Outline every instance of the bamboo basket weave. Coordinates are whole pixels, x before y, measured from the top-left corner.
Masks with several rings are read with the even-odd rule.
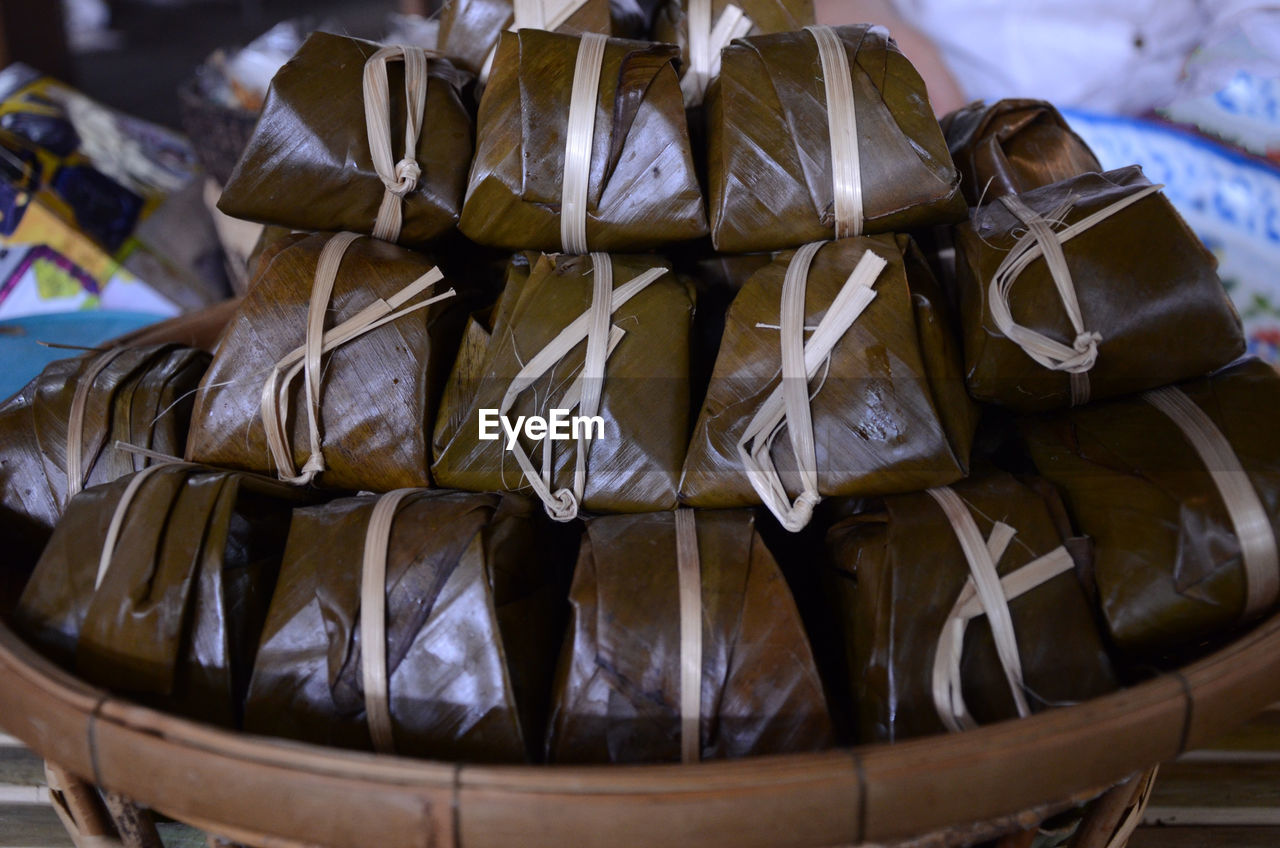
[[[322,845],[337,848],[459,846],[466,848],[529,848],[733,845],[737,848],[799,848],[893,842],[934,834],[928,844],[956,844],[1035,824],[1047,815],[1215,738],[1280,699],[1280,619],[1279,613],[1217,652],[1182,669],[1093,701],[951,735],[808,754],[682,765],[491,767],[423,761],[338,750],[221,730],[140,707],[82,682],[43,659],[0,621],[0,727],[71,773],[186,823],[235,841],[262,846]],[[145,333],[143,341],[175,336],[202,341],[229,313],[226,308]]]

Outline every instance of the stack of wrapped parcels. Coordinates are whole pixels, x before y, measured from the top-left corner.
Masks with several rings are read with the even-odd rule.
[[[0,516],[23,552],[5,564],[13,621],[47,655],[119,694],[227,726],[315,743],[455,761],[638,762],[740,757],[951,732],[1083,701],[1215,645],[1277,607],[1280,456],[1274,444],[1280,377],[1244,353],[1240,324],[1206,250],[1138,167],[1106,172],[1050,104],[1026,100],[970,105],[938,125],[919,76],[883,28],[814,26],[808,0],[674,0],[649,7],[655,22],[597,0],[457,0],[442,19],[440,53],[315,33],[277,74],[256,131],[221,200],[224,211],[279,227],[212,355],[178,347],[115,347],[56,364],[0,409],[7,445]],[[956,246],[953,269],[922,248],[941,234]]]

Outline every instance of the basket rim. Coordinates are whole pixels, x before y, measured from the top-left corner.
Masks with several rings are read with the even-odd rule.
[[[0,725],[42,756],[93,782],[174,817],[266,845],[468,845],[650,845],[820,846],[897,840],[977,821],[1000,818],[1107,786],[1214,738],[1280,698],[1280,618],[1279,612],[1215,653],[1184,668],[1090,701],[957,734],[818,752],[692,764],[480,766],[392,757],[269,738],[207,726],[126,701],[80,681],[35,652],[3,621],[0,628]]]

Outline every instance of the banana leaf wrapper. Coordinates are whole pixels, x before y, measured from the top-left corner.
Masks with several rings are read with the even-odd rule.
[[[308,233],[295,231],[289,228],[275,225],[269,225],[264,227],[250,254],[246,263],[246,287],[261,276],[270,263],[280,251],[307,237]]]
[[[601,517],[587,521],[570,595],[571,622],[556,676],[547,744],[548,761],[567,763],[679,761],[681,756],[681,649],[675,512]],[[697,545],[701,571],[702,633],[699,739],[700,758],[713,759],[820,750],[833,744],[827,703],[806,633],[782,573],[755,529],[750,510],[696,512]]]
[[[1101,400],[1207,374],[1239,357],[1246,350],[1240,319],[1218,276],[1216,260],[1160,192],[1137,201],[1062,245],[1078,298],[1085,328],[1101,335],[1096,363],[1087,373],[1092,399]],[[968,388],[975,398],[1027,413],[1071,405],[1070,374],[1043,367],[1000,331],[991,313],[989,283],[1026,226],[1000,201],[972,211],[970,220],[956,228],[956,269]],[[1022,194],[1019,200],[1043,217],[1070,200],[1073,204],[1062,220],[1066,227],[1150,185],[1137,166],[1096,174],[1087,174]],[[1008,300],[1015,322],[1070,346],[1077,336],[1044,259],[1034,260],[1014,281]]]
[[[701,190],[694,170],[682,97],[674,67],[677,47],[611,38],[605,51],[599,87],[587,193],[586,230],[588,243],[593,251],[643,250],[706,235],[707,225]],[[567,126],[579,37],[533,30],[502,34],[488,84],[480,104],[476,151],[459,228],[474,242],[512,250],[558,250],[562,248],[560,217]]]
[[[20,631],[46,654],[89,681],[149,705],[224,726],[236,726],[255,651],[287,536],[291,509],[307,497],[300,491],[258,476],[174,464],[151,472],[132,499],[106,574],[96,591],[94,585],[109,527],[133,475],[83,491],[71,501],[19,601],[15,616]]]
[[[754,274],[770,264],[776,257],[771,253],[701,256],[688,267],[687,275],[694,281],[697,294],[694,330],[694,348],[691,373],[693,384],[693,407],[701,409],[723,337],[728,309],[739,291]]]
[[[467,762],[524,762],[537,751],[545,723],[548,696],[563,620],[563,587],[558,592],[541,522],[530,502],[508,495],[423,492],[403,501],[392,526],[387,564],[386,649],[390,711],[397,754]],[[375,498],[364,496],[296,510],[279,582],[266,623],[246,707],[246,730],[345,748],[372,750],[362,683],[360,619],[361,561]]]
[[[842,618],[859,743],[888,742],[945,732],[932,693],[932,674],[941,631],[971,571],[946,513],[924,492],[885,498],[882,511],[852,516],[834,525],[827,534],[828,551],[835,573],[833,598]],[[1098,696],[1119,687],[1090,599],[1077,573],[1070,569],[1008,602],[1030,708],[1033,712]],[[1041,480],[1022,481],[1004,473],[990,473],[953,485],[985,540],[998,519],[1017,531],[996,569],[1002,577],[1064,544],[1087,567],[1088,540],[1071,538],[1070,525],[1057,493]],[[959,671],[964,699],[975,722],[982,724],[1018,717],[1016,707],[998,657],[988,619],[983,614],[967,623]]]
[[[625,332],[606,362],[599,415],[604,421],[604,437],[590,440],[582,505],[588,511],[637,512],[675,507],[678,478],[688,436],[690,384],[690,357],[694,296],[692,285],[668,272],[613,313],[611,324]],[[528,483],[506,447],[506,433],[498,440],[479,439],[480,410],[496,410],[521,367],[591,306],[593,283],[592,260],[587,256],[525,254],[514,261],[507,288],[496,305],[491,333],[477,320],[469,323],[438,421],[433,449],[433,476],[440,486],[471,491],[528,491]],[[579,343],[545,375],[520,394],[506,417],[513,423],[521,416],[550,416],[550,410],[565,407],[562,399],[583,367],[586,341]],[[573,486],[578,440],[553,441],[553,491]],[[654,267],[667,267],[663,259],[646,256],[612,256],[615,289]],[[541,468],[542,444],[521,435],[520,442],[536,466]]]
[[[835,236],[833,170],[826,95],[817,45],[812,34],[802,31],[739,39],[723,50],[721,74],[709,89],[707,102],[709,195],[712,238],[718,251],[736,253],[789,248]],[[865,233],[894,232],[960,221],[965,209],[957,172],[916,70],[881,30],[862,25],[835,28],[850,60],[858,132]]]
[[[123,348],[95,376],[91,372],[100,355],[95,353],[53,362],[29,384],[0,406],[0,442],[6,446],[0,465],[0,533],[7,542],[8,563],[16,570],[26,572],[35,564],[68,500],[67,459],[68,429],[74,397],[84,380],[92,380],[86,399],[81,445],[83,487],[105,483],[151,464],[147,458],[113,448],[117,440],[168,455],[181,455],[186,440],[194,392],[211,359],[206,352],[176,345],[168,344]]]
[[[319,418],[326,469],[317,480],[329,488],[376,491],[430,485],[428,433],[456,348],[461,319],[450,299],[408,314],[332,350],[324,359]],[[319,257],[329,235],[311,235],[280,250],[255,281],[217,347],[212,363],[196,397],[186,457],[194,461],[267,474],[276,474],[260,412],[263,385],[275,364],[305,341],[309,298]],[[384,242],[362,237],[348,248],[338,271],[326,325],[330,329],[355,315],[378,298],[388,298],[433,267],[430,258]],[[289,427],[295,467],[302,467],[310,453],[304,381],[300,374],[292,386]],[[443,293],[449,284],[441,280],[430,293]]]
[[[439,49],[459,66],[476,75],[481,73],[491,53],[495,50],[501,33],[514,25],[515,17],[513,0],[452,0],[443,7],[440,14]],[[575,34],[587,32],[612,34],[611,7],[609,0],[585,0],[564,22],[553,28],[556,32]]]
[[[371,233],[386,189],[375,170],[369,145],[363,90],[364,64],[380,45],[316,31],[274,77],[253,135],[222,193],[217,207],[229,216],[299,229]],[[403,222],[398,241],[403,245],[422,245],[452,230],[457,223],[474,141],[474,124],[460,93],[469,77],[440,56],[428,56],[424,123],[413,155],[422,171],[415,187],[402,197]],[[404,155],[406,111],[403,62],[388,62],[387,73],[390,94],[392,155],[398,160]]]
[[[961,187],[969,206],[978,206],[1009,194],[1019,194],[1083,174],[1102,172],[1102,167],[1089,147],[1069,126],[1055,107],[1045,101],[1030,99],[1003,99],[991,104],[977,101],[951,113],[942,120],[942,128],[953,159],[961,175]]]
[[[1172,419],[1138,396],[1023,421],[1030,454],[1039,472],[1060,487],[1077,526],[1094,540],[1096,580],[1105,621],[1118,647],[1145,660],[1232,633],[1241,624],[1245,606],[1245,574],[1240,543],[1226,507],[1205,464]],[[1206,378],[1182,384],[1179,388],[1206,414],[1230,444],[1260,500],[1273,533],[1280,533],[1280,458],[1275,449],[1277,412],[1280,408],[1280,379],[1269,365],[1250,358]]]
[[[711,19],[713,28],[729,6],[736,5],[751,21],[750,35],[757,35],[797,31],[815,23],[813,0],[711,0]],[[687,14],[688,0],[667,0],[658,10],[653,26],[653,40],[678,45],[681,49],[681,58],[685,69],[690,65],[688,19]]]
[[[810,384],[819,492],[823,496],[863,496],[908,492],[957,481],[965,475],[978,415],[965,392],[949,310],[928,266],[908,237],[882,235],[839,240],[823,247],[813,260],[805,293],[805,327],[816,326],[866,251],[874,252],[888,262],[874,286],[876,296],[833,349],[828,364]],[[681,502],[698,507],[734,507],[760,504],[740,458],[738,444],[754,415],[781,380],[779,324],[782,284],[794,251],[786,251],[746,283],[730,306],[715,368],[688,449],[681,481]],[[787,435],[777,437],[770,454],[783,484],[793,499],[801,490],[794,456]]]

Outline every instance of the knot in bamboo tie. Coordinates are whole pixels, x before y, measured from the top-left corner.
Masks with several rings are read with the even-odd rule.
[[[884,259],[869,251],[864,253],[809,339],[805,342],[804,309],[807,280],[812,262],[826,242],[814,242],[799,249],[788,266],[782,289],[780,313],[781,380],[752,417],[737,445],[740,459],[754,491],[788,531],[798,532],[810,522],[815,507],[820,501],[815,438],[810,403],[809,381],[813,379],[834,348],[876,296],[874,284],[887,264]],[[787,494],[770,452],[785,423],[801,483],[801,492],[794,501]]]
[[[396,182],[385,187],[392,193],[402,197],[410,192],[416,187],[422,173],[422,169],[416,160],[407,158],[397,162],[395,169]]]
[[[1087,373],[1095,366],[1103,337],[1097,332],[1086,329],[1077,290],[1062,248],[1066,242],[1142,199],[1158,191],[1162,186],[1152,185],[1133,193],[1068,227],[1057,229],[1074,204],[1070,199],[1043,217],[1015,196],[1004,196],[999,200],[1026,228],[997,268],[988,287],[988,303],[992,319],[1000,331],[1039,364],[1048,369],[1069,373],[1072,406],[1089,402],[1091,390]],[[1014,321],[1010,304],[1011,289],[1021,273],[1037,258],[1044,259],[1075,336],[1070,346],[1039,332]]]
[[[590,255],[593,290],[591,305],[545,346],[530,358],[511,381],[499,407],[499,415],[506,416],[520,395],[555,366],[575,347],[586,340],[587,346],[583,367],[554,408],[569,410],[578,409],[583,417],[590,418],[599,414],[606,363],[626,333],[611,322],[611,315],[668,271],[663,268],[653,268],[614,289],[612,262],[607,254],[597,252]],[[564,522],[576,519],[585,491],[588,457],[592,436],[589,426],[577,440],[572,488],[552,489],[555,474],[551,438],[542,439],[542,469],[536,468],[525,449],[518,441],[511,446],[511,452],[527,481],[551,518]]]
[[[416,159],[416,152],[422,130],[427,92],[427,52],[421,48],[395,45],[381,48],[367,60],[364,67],[363,88],[367,135],[373,167],[384,185],[384,194],[373,227],[373,237],[396,243],[400,237],[403,215],[403,198],[418,187],[422,171]],[[403,157],[397,162],[393,160],[391,136],[391,111],[387,65],[396,59],[404,62],[406,115]]]

